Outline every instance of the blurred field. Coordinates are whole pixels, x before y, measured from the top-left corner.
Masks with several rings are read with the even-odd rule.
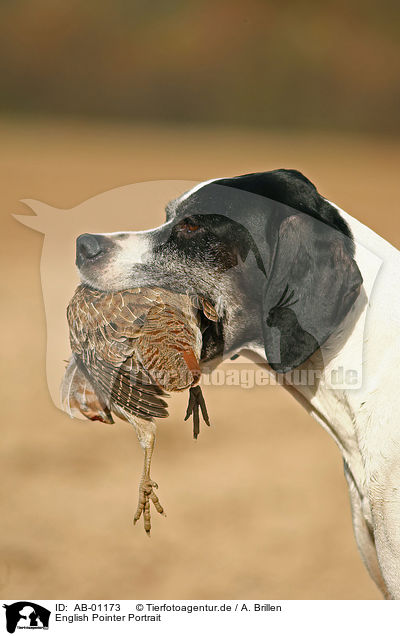
[[[75,0],[65,3],[45,0],[0,3],[0,112],[67,114],[152,121],[220,123],[348,131],[398,133],[400,129],[399,108],[399,74],[400,70],[399,3],[392,0],[381,5],[373,0],[339,0],[321,3],[314,0],[300,0],[278,3],[268,0],[204,0],[200,3],[194,0],[144,3],[137,0],[86,0],[84,4]]]
[[[113,427],[71,420],[54,407],[48,394],[45,373],[46,330],[39,271],[42,236],[12,220],[10,212],[27,213],[19,199],[36,198],[60,207],[70,207],[108,188],[150,179],[203,179],[282,167],[297,167],[316,183],[321,192],[398,246],[400,242],[400,223],[397,212],[399,143],[370,138],[252,132],[217,128],[142,127],[23,121],[0,121],[2,244],[3,353],[6,361],[2,381],[2,397],[0,590],[3,598],[206,598],[371,599],[380,597],[360,561],[352,533],[349,505],[340,456],[332,441],[280,387],[244,389],[217,386],[206,391],[213,426],[193,442],[190,427],[182,421],[187,396],[171,399],[171,418],[160,424],[153,471],[168,518],[153,517],[153,536],[148,541],[141,527],[131,527],[143,457],[133,431],[122,422]],[[140,229],[162,221],[162,212],[150,218],[144,210]]]

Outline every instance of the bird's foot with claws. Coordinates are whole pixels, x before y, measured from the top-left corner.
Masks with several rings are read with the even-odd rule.
[[[193,435],[194,439],[197,439],[200,429],[199,409],[201,410],[202,416],[206,424],[210,427],[210,423],[205,401],[200,386],[194,386],[189,389],[189,401],[186,414],[184,421],[186,421],[193,414]]]
[[[150,500],[152,501],[157,511],[164,516],[166,516],[163,508],[154,490],[158,488],[158,484],[150,479],[143,479],[139,487],[139,497],[138,506],[134,518],[134,526],[143,514],[144,528],[148,536],[150,536],[151,524],[150,504]]]

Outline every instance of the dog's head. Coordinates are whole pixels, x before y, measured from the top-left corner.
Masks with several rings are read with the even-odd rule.
[[[278,372],[286,372],[298,366],[312,355],[338,327],[351,308],[360,291],[362,278],[354,259],[354,248],[350,230],[338,211],[321,196],[311,182],[300,173],[292,170],[278,170],[226,179],[219,179],[203,183],[168,204],[166,223],[150,231],[95,235],[85,234],[77,238],[76,260],[82,282],[99,290],[119,290],[134,287],[155,285],[207,298],[216,309],[220,320],[217,324],[204,321],[202,360],[207,361],[251,345],[264,345],[268,363]]]

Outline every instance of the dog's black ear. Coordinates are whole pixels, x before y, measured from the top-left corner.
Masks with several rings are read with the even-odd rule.
[[[303,213],[296,213],[283,219],[280,225],[272,265],[267,279],[263,300],[263,310],[262,315],[265,352],[270,365],[277,373],[285,373],[297,367],[309,358],[327,339],[338,327],[356,300],[362,284],[362,277],[353,256],[352,240],[336,229]]]

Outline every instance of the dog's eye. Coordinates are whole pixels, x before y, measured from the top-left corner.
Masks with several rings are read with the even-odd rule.
[[[198,223],[197,223],[193,220],[189,218],[182,220],[177,227],[177,230],[186,234],[190,234],[195,233],[198,229],[199,231],[200,227]]]

